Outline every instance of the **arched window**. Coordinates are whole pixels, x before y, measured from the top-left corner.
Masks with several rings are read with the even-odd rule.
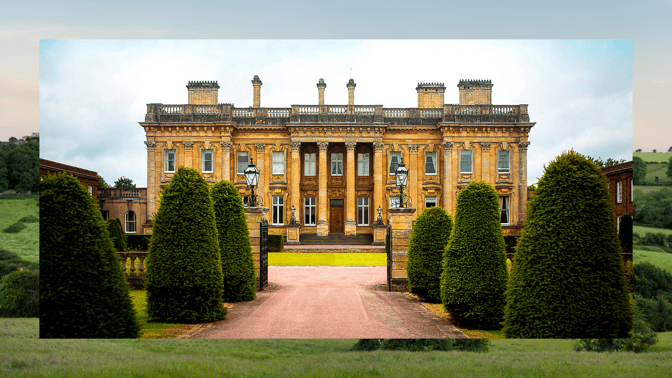
[[[125,232],[128,233],[136,233],[136,216],[134,212],[132,211],[128,211],[125,215]]]

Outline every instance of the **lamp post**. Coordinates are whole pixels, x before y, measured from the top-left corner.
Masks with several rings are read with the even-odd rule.
[[[294,205],[292,205],[291,210],[291,214],[290,225],[294,225],[298,222],[297,221],[295,217],[295,210],[296,210]]]
[[[380,205],[377,210],[378,211],[377,224],[379,225],[383,224],[382,217],[382,208]]]
[[[408,170],[405,165],[403,161],[403,156],[400,162],[396,171],[396,182],[397,186],[399,186],[400,190],[399,201],[399,205],[402,209],[404,206],[404,200],[403,189],[407,184]]]
[[[254,193],[254,188],[258,185],[258,181],[260,173],[253,162],[251,158],[250,163],[244,172],[247,184],[251,191],[248,202],[248,207],[257,207],[256,195]]]

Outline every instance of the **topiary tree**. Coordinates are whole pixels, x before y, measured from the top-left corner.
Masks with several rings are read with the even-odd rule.
[[[406,270],[410,292],[432,303],[441,303],[440,281],[442,266],[443,253],[448,243],[452,226],[452,220],[450,216],[442,207],[432,207],[424,210],[415,221],[409,241]]]
[[[236,188],[228,181],[219,181],[213,185],[210,192],[214,205],[217,228],[219,235],[219,245],[222,258],[222,267],[224,287],[223,301],[228,302],[250,301],[256,298],[256,272],[252,255],[249,232],[241,197]]]
[[[0,317],[39,317],[39,271],[35,270],[27,270],[18,270],[0,279]]]
[[[581,154],[571,151],[559,156],[547,166],[533,197],[528,203],[527,218],[517,246],[511,282],[507,291],[505,333],[508,338],[601,338],[628,337],[632,329],[632,311],[615,223],[614,207],[611,201],[606,178],[597,167]]]
[[[129,295],[129,287],[121,271],[118,255],[110,239],[107,227],[95,202],[83,185],[72,176],[64,174],[45,178],[40,184],[40,325],[40,338],[138,338],[139,328]]]
[[[208,185],[199,172],[191,168],[180,167],[162,193],[159,209],[153,218],[153,234],[146,262],[145,283],[147,294],[147,312],[150,320],[180,323],[194,323],[214,321],[224,319],[227,311],[222,302],[223,283],[220,252],[213,206],[209,193]]]
[[[451,315],[451,320],[464,326],[482,329],[500,329],[503,318],[505,302],[505,292],[508,276],[506,262],[505,245],[501,229],[501,216],[497,192],[485,181],[476,181],[470,183],[458,193],[455,214],[455,222],[448,246],[445,250],[443,261],[443,271],[441,277],[441,297],[444,307]]]
[[[126,251],[127,247],[126,235],[124,231],[119,218],[112,218],[107,220],[108,229],[111,238],[117,251]]]

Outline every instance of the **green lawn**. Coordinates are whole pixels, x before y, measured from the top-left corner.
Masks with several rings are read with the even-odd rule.
[[[643,190],[641,191],[645,193],[646,194],[650,194],[659,190],[663,188],[670,188],[666,186],[635,186],[635,189]]]
[[[21,196],[24,198],[15,199],[5,196],[0,196],[0,247],[16,254],[23,259],[32,262],[39,262],[39,222],[25,223],[26,228],[17,233],[5,233],[1,231],[17,222],[22,218],[28,215],[39,217],[39,195],[32,195],[30,196]]]
[[[672,254],[663,252],[646,251],[637,249],[633,250],[633,260],[635,264],[642,262],[648,262],[654,265],[666,270],[672,274]]]
[[[651,162],[668,162],[672,154],[662,153],[656,153],[648,152],[646,153],[633,153],[633,157],[640,157],[643,161],[648,163]]]
[[[296,253],[274,252],[269,254],[269,266],[387,266],[387,261],[386,253]]]
[[[668,168],[668,164],[647,164],[647,169],[645,178],[645,182],[652,183],[656,182],[654,177],[658,177],[658,182],[672,182],[672,179],[669,178],[666,173]],[[667,155],[668,157],[672,157],[672,155]]]
[[[665,235],[669,235],[672,234],[672,230],[659,228],[641,226],[633,225],[633,233],[637,234],[641,237],[644,237],[646,233],[651,233],[655,234],[657,233],[661,233]]]

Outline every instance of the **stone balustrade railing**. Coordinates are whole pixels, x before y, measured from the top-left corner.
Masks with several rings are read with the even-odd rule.
[[[126,189],[116,188],[109,188],[107,189],[98,189],[98,199],[132,199],[147,198],[147,188],[130,188]]]
[[[118,252],[120,259],[122,272],[128,281],[131,288],[135,290],[140,290],[144,289],[144,282],[145,260],[147,256],[148,252]]]

